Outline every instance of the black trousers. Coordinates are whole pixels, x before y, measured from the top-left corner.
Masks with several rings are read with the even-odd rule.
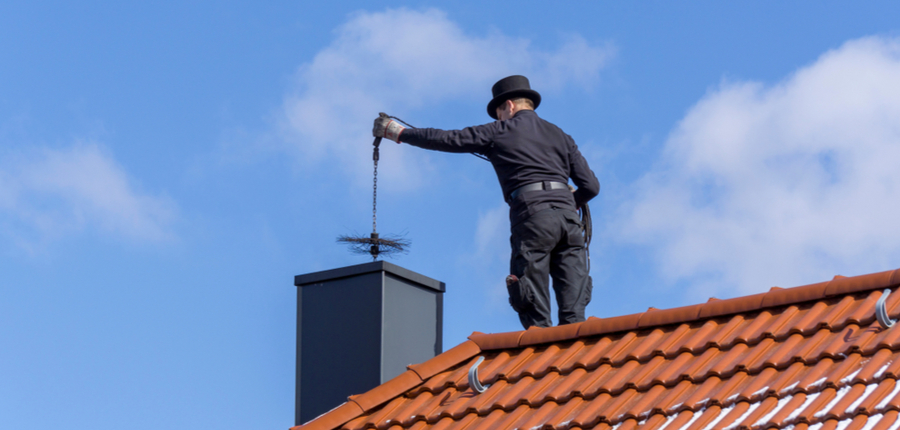
[[[585,321],[585,307],[591,300],[592,281],[588,273],[582,225],[577,213],[568,209],[550,208],[538,212],[513,227],[510,240],[512,249],[510,271],[518,280],[508,284],[511,306],[518,312],[521,323],[526,329],[531,326],[548,327],[552,325],[550,303],[548,274],[552,279],[558,307],[559,325]]]

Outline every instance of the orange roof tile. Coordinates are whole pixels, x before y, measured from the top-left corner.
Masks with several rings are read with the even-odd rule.
[[[346,404],[294,430],[547,429],[782,429],[900,429],[900,328],[885,329],[875,318],[876,303],[886,289],[900,285],[900,269],[855,277],[835,277],[832,281],[726,300],[713,300],[703,304],[588,321],[571,325],[498,334],[474,333],[467,341],[424,363],[410,366],[408,371],[367,393],[350,397]],[[478,369],[480,382],[489,387],[481,394],[470,388],[467,373],[480,355],[485,359]],[[900,294],[891,294],[885,303],[889,315],[897,315]]]

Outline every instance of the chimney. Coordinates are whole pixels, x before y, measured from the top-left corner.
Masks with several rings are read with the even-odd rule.
[[[295,276],[295,284],[298,288],[296,421],[297,425],[307,422],[347,401],[349,395],[363,393],[406,371],[407,365],[426,361],[442,352],[442,319],[444,283],[384,261],[369,263]]]

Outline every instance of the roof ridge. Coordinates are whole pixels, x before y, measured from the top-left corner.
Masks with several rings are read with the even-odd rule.
[[[789,288],[772,287],[769,292],[727,299],[721,299],[698,304],[674,308],[647,311],[633,314],[604,318],[591,317],[585,322],[545,328],[532,327],[523,331],[487,334],[475,332],[467,338],[477,344],[483,351],[514,348],[564,341],[585,337],[702,320],[818,300],[871,290],[896,286],[900,283],[900,269],[850,277],[838,275],[829,281]]]

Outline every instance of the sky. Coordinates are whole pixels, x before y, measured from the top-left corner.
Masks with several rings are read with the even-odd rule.
[[[590,250],[594,293],[586,313],[601,318],[745,295],[900,267],[900,125],[900,5],[890,2],[578,2],[494,4],[467,1],[421,2],[26,2],[14,0],[0,3],[0,417],[4,428],[137,429],[282,429],[293,426],[296,300],[292,276],[368,262],[334,240],[341,235],[369,234],[372,214],[371,123],[380,111],[395,115],[415,126],[451,129],[491,122],[485,111],[493,82],[512,74],[525,74],[544,99],[537,113],[571,134],[601,183],[601,194],[591,202],[595,232]],[[507,211],[492,167],[470,155],[433,152],[384,141],[378,177],[378,232],[403,235],[413,243],[409,253],[387,260],[446,283],[444,349],[460,344],[473,332],[495,333],[521,329],[504,290],[509,256]]]

